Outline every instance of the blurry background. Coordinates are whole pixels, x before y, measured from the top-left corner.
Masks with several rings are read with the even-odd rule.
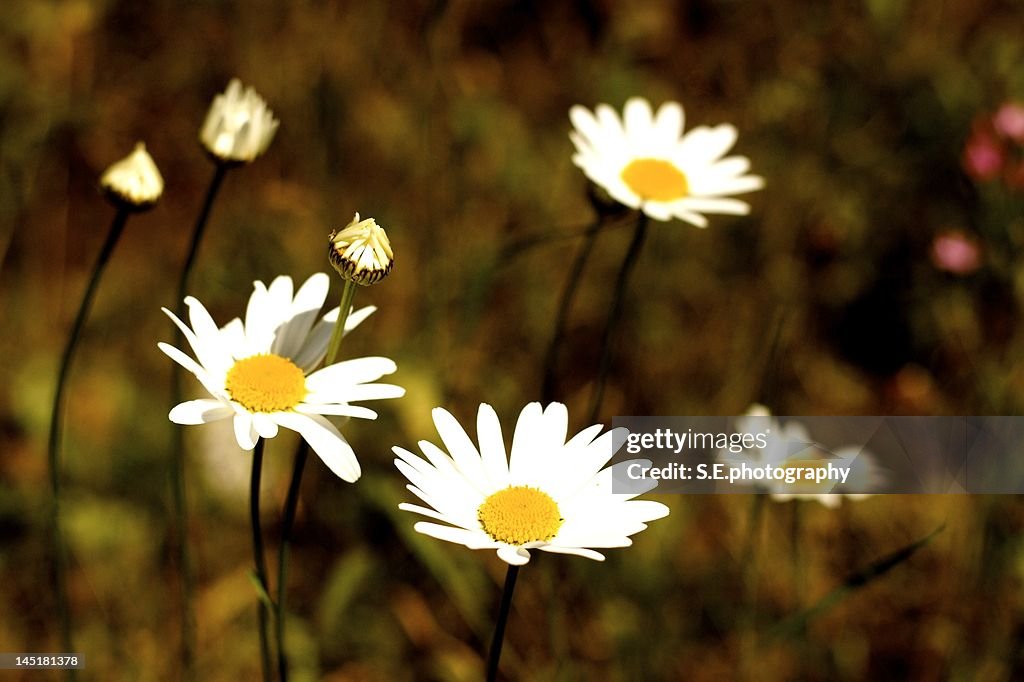
[[[99,174],[143,139],[167,181],[157,208],[132,219],[103,283],[72,377],[63,464],[76,645],[87,657],[86,679],[168,680],[180,675],[178,581],[169,539],[170,362],[155,346],[172,332],[159,307],[173,307],[173,283],[212,168],[196,139],[209,102],[235,76],[256,87],[282,122],[267,156],[227,176],[193,280],[193,291],[222,323],[241,313],[255,280],[327,270],[326,234],[359,211],[387,227],[398,261],[391,277],[356,297],[381,309],[345,343],[344,354],[394,357],[408,397],[381,405],[382,419],[346,426],[365,471],[357,485],[342,484],[313,457],[304,482],[290,575],[290,645],[296,680],[478,680],[505,569],[495,556],[415,535],[389,447],[435,436],[428,411],[442,404],[470,425],[481,400],[494,404],[510,432],[521,405],[539,397],[541,364],[566,273],[593,212],[568,139],[570,105],[622,104],[631,95],[684,103],[688,126],[732,122],[741,131],[737,149],[767,181],[748,218],[713,217],[709,230],[655,222],[632,283],[603,414],[740,414],[757,399],[779,414],[1017,414],[1024,403],[1020,308],[1024,295],[1019,147],[993,131],[992,113],[1024,96],[1024,7],[1011,1],[787,0],[656,2],[43,2],[9,0],[0,6],[0,552],[0,651],[58,651],[47,564],[45,438],[58,355],[113,210],[96,191]],[[522,571],[502,665],[516,679],[1018,679],[1024,674],[1022,600],[1024,506],[1014,497],[875,497],[830,511],[817,503],[710,497],[662,497],[674,512],[603,563],[542,555]],[[246,496],[249,459],[219,425],[187,429],[190,533],[198,570],[199,677],[225,681],[258,674]],[[585,414],[612,280],[629,238],[630,216],[601,236],[572,315],[556,391],[577,421]],[[294,441],[282,435],[269,445],[263,504],[268,551],[275,552]],[[945,529],[906,562],[860,586],[862,570],[946,523]],[[851,583],[805,622],[791,618]]]

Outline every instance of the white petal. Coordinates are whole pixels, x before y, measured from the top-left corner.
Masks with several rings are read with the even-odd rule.
[[[163,342],[158,342],[158,348],[176,362],[195,376],[209,393],[215,397],[227,399],[223,389],[223,385],[213,379],[205,369],[200,366],[197,362],[175,347]]]
[[[345,327],[342,335],[346,335],[357,327],[373,313],[377,310],[376,306],[366,306],[358,310],[350,309],[350,313],[346,320]]]
[[[673,216],[668,204],[662,202],[646,201],[642,207],[643,212],[651,218],[664,222],[668,222]]]
[[[471,549],[481,549],[497,547],[498,543],[494,542],[491,538],[481,531],[474,531],[421,521],[414,524],[414,530],[423,534],[453,543],[465,545]]]
[[[198,399],[180,403],[171,410],[168,416],[169,420],[177,424],[188,425],[195,425],[209,423],[231,417],[234,413],[233,409],[219,400],[209,399]]]
[[[582,430],[571,438],[566,444],[566,449],[588,446],[604,428],[604,424],[595,424]]]
[[[499,419],[493,408],[487,404],[481,404],[478,411],[477,428],[477,433],[483,469],[492,486],[496,489],[507,487],[509,474],[507,457]]]
[[[676,217],[697,227],[702,229],[708,227],[708,220],[703,216],[698,213],[681,209],[674,210]]]
[[[322,317],[313,328],[307,337],[301,349],[293,359],[294,363],[308,373],[322,362],[326,354],[330,339],[339,314],[338,308],[334,308]],[[367,306],[358,310],[352,310],[346,320],[343,338],[376,310],[376,306]]]
[[[469,491],[478,496],[481,502],[491,489],[488,482],[484,477],[481,469],[477,471],[462,469],[461,462],[456,462],[453,457],[439,448],[431,442],[423,440],[418,443],[421,449],[440,474],[446,477],[450,494],[454,494],[454,489],[460,488],[465,491]]]
[[[333,403],[338,402],[356,402],[366,400],[389,399],[399,398],[405,395],[405,389],[399,386],[390,384],[361,384],[354,386],[333,386],[327,389],[316,391],[311,391],[308,398],[311,402]]]
[[[442,408],[435,408],[431,413],[437,430],[447,450],[460,472],[469,479],[475,481],[481,487],[486,479],[481,462],[481,457],[472,441],[452,414]]]
[[[378,417],[378,413],[371,409],[365,407],[345,404],[327,404],[303,403],[295,407],[295,411],[306,414],[315,414],[361,418],[374,420]]]
[[[160,308],[173,322],[182,334],[192,349],[198,362],[202,367],[203,345],[198,338],[192,329],[177,317],[173,312],[166,308]]]
[[[750,175],[737,178],[719,179],[712,177],[705,179],[695,179],[691,189],[694,197],[715,197],[746,193],[762,189],[765,183],[762,177]]]
[[[543,414],[541,404],[537,402],[533,402],[524,407],[519,416],[513,437],[509,463],[510,485],[521,485],[530,483],[533,479],[537,468],[534,464],[549,454],[541,451],[543,444]]]
[[[316,273],[306,280],[290,303],[287,320],[277,332],[272,348],[272,352],[293,360],[301,349],[319,314],[327,295],[330,281],[326,273]]]
[[[511,565],[520,566],[526,564],[530,559],[530,554],[526,549],[513,547],[508,545],[504,545],[497,548],[497,553],[500,559]]]
[[[298,432],[309,444],[314,451],[334,473],[347,482],[354,482],[360,477],[361,469],[354,452],[342,435],[327,419],[318,415],[306,415],[292,412],[292,413],[275,413],[274,418],[280,425]]]
[[[568,412],[566,407],[563,403],[555,402],[551,402],[543,411],[544,427],[544,440],[552,447],[556,447],[561,448],[566,442],[568,431]]]
[[[681,209],[694,212],[728,214],[735,215],[747,215],[750,211],[750,206],[745,202],[737,199],[727,198],[705,198],[692,197],[683,199],[678,202]]]
[[[291,277],[284,275],[280,275],[273,280],[268,288],[268,292],[270,300],[270,304],[274,319],[279,323],[288,318],[288,312],[292,304],[294,287]]]
[[[591,146],[596,148],[604,137],[602,128],[592,113],[584,107],[576,105],[571,108],[569,113],[571,121],[578,132]]]
[[[673,143],[680,138],[684,125],[684,112],[682,106],[675,102],[666,102],[660,108],[654,120],[655,135],[658,141],[664,143]]]
[[[336,388],[356,385],[374,381],[385,375],[395,372],[397,367],[393,360],[383,357],[365,357],[336,363],[319,370],[308,376],[306,380],[307,389],[312,392],[325,391]]]
[[[399,510],[415,513],[446,523],[462,527],[454,519],[431,508],[421,506],[409,503],[399,503]]]
[[[202,366],[213,375],[227,372],[233,363],[231,349],[224,344],[225,339],[219,328],[203,305],[196,299],[192,297],[186,297],[185,302],[189,310],[191,324],[197,340],[196,357]]]
[[[631,144],[637,147],[647,147],[653,127],[653,116],[651,107],[647,100],[637,97],[633,97],[626,102],[623,115],[625,132]]]
[[[566,547],[549,544],[538,548],[544,551],[553,553],[572,554],[599,561],[604,561],[605,557],[600,553],[586,548]]]
[[[268,352],[273,342],[273,334],[275,322],[269,310],[269,295],[265,286],[262,281],[254,281],[254,288],[247,305],[244,324],[247,346],[247,355],[263,352]]]
[[[251,415],[247,413],[236,413],[233,422],[234,430],[236,439],[240,447],[244,450],[254,450],[258,436],[254,428]]]
[[[277,436],[279,430],[277,424],[268,415],[260,413],[256,413],[252,415],[253,427],[259,436],[265,439],[271,439]]]
[[[244,325],[240,318],[235,318],[220,329],[223,342],[232,352],[233,357],[245,347],[246,343]]]
[[[684,172],[688,169],[711,163],[719,159],[735,144],[738,134],[736,128],[729,124],[722,124],[712,128],[703,126],[696,128],[684,137],[677,149],[677,157],[682,163]]]

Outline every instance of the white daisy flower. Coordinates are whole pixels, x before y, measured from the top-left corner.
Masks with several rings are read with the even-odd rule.
[[[266,151],[276,132],[279,122],[263,100],[251,86],[244,88],[237,78],[230,81],[225,92],[216,96],[208,112],[200,133],[200,143],[218,161],[236,163],[250,163]]]
[[[733,453],[721,450],[718,457],[727,464],[757,467],[768,465],[784,469],[805,469],[829,466],[849,468],[850,472],[844,484],[825,479],[820,482],[801,480],[789,484],[784,480],[757,481],[756,485],[770,494],[773,500],[783,502],[795,499],[811,499],[831,508],[838,507],[843,499],[859,500],[872,496],[868,493],[844,493],[843,490],[861,490],[876,489],[885,483],[885,474],[873,455],[859,446],[847,446],[832,450],[826,450],[812,438],[804,425],[794,420],[788,420],[784,426],[773,417],[767,407],[755,403],[747,411],[745,416],[735,423],[735,433],[753,433],[770,431],[767,448]]]
[[[746,174],[750,167],[750,161],[744,156],[723,157],[736,142],[737,132],[733,125],[700,126],[683,135],[684,115],[682,106],[674,101],[663,104],[655,116],[648,101],[640,97],[627,100],[622,118],[607,104],[598,105],[593,113],[582,106],[571,107],[570,117],[575,129],[569,135],[577,151],[572,160],[589,179],[606,190],[613,199],[629,207],[641,210],[653,219],[665,221],[677,218],[702,228],[709,223],[703,214],[712,213],[744,215],[749,214],[749,204],[729,196],[761,189],[764,184],[762,177]]]
[[[598,436],[602,425],[589,426],[567,441],[568,416],[565,404],[551,403],[545,410],[536,401],[523,408],[514,433],[510,457],[506,457],[506,450],[498,417],[490,405],[480,405],[477,422],[478,448],[452,415],[441,407],[433,410],[433,420],[449,455],[427,440],[419,443],[426,460],[400,447],[392,448],[398,456],[394,463],[411,483],[406,487],[430,507],[404,503],[399,507],[444,523],[417,522],[415,531],[474,549],[496,549],[499,557],[513,566],[529,562],[531,549],[577,555],[602,561],[604,556],[593,549],[630,546],[630,536],[647,528],[646,522],[667,516],[667,506],[650,500],[632,500],[637,494],[612,494],[613,467],[603,468],[625,440],[623,428]]]
[[[274,438],[281,426],[298,432],[331,470],[345,481],[353,482],[360,477],[360,465],[345,438],[324,415],[376,419],[377,412],[351,402],[402,397],[406,391],[399,386],[373,382],[397,370],[394,361],[383,357],[366,357],[344,361],[313,371],[323,359],[339,312],[336,307],[317,321],[329,287],[329,277],[321,272],[310,277],[293,296],[292,278],[280,275],[268,287],[256,280],[243,321],[236,318],[220,329],[198,299],[187,297],[191,328],[165,308],[164,312],[173,320],[193,348],[196,360],[167,343],[158,344],[162,351],[196,376],[213,398],[186,401],[172,408],[168,418],[178,424],[194,425],[231,418],[239,447],[252,451],[259,437]],[[344,332],[348,333],[376,309],[367,306],[348,315]]]

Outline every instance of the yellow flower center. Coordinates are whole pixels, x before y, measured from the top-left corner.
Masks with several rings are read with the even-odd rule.
[[[621,178],[635,193],[645,200],[662,201],[671,201],[683,198],[689,194],[689,185],[686,175],[670,162],[664,160],[651,158],[644,158],[631,161],[621,172]]]
[[[537,541],[548,541],[556,535],[562,523],[557,503],[547,494],[537,489],[526,486],[513,486],[498,491],[489,496],[478,508],[478,518],[483,528],[494,540],[514,545],[520,545]]]
[[[293,409],[306,398],[307,392],[304,375],[301,369],[289,360],[274,354],[260,354],[236,361],[227,374],[225,386],[231,398],[251,412],[258,413],[269,413]]]

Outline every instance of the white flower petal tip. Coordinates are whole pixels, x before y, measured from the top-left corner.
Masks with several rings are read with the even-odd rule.
[[[249,163],[264,153],[269,146],[280,124],[264,101],[251,86],[244,89],[239,79],[232,79],[223,93],[216,96],[208,112],[199,136],[202,146],[219,163]]]
[[[109,167],[101,176],[100,185],[109,198],[115,203],[130,210],[140,211],[152,207],[161,196],[164,189],[164,181],[155,163],[142,142],[138,142],[132,153]]]
[[[501,559],[514,566],[528,563],[531,549],[577,555],[596,560],[605,558],[595,549],[630,546],[630,536],[645,529],[647,522],[667,516],[670,508],[657,502],[627,498],[613,492],[613,470],[605,466],[612,457],[617,431],[609,431],[595,438],[602,426],[590,426],[567,440],[568,413],[564,404],[534,402],[521,409],[510,448],[506,447],[496,413],[489,404],[481,404],[477,412],[477,443],[446,408],[432,409],[432,417],[446,451],[428,441],[419,441],[422,457],[396,446],[394,465],[409,481],[408,488],[428,506],[403,503],[399,509],[431,518],[414,524],[415,531],[474,549],[494,548]]]
[[[704,214],[716,213],[742,215],[749,213],[749,205],[726,197],[762,189],[765,181],[759,176],[745,174],[750,165],[745,156],[724,157],[737,141],[737,129],[730,124],[721,124],[715,127],[699,126],[683,134],[684,115],[682,106],[675,102],[666,102],[655,112],[647,100],[635,96],[627,101],[621,117],[608,105],[600,104],[592,112],[576,104],[568,112],[573,128],[569,136],[576,152],[572,160],[591,181],[604,189],[612,198],[626,206],[640,210],[654,220],[663,221],[678,219],[703,229],[708,224]]]
[[[178,404],[168,414],[174,423],[193,425],[232,417],[235,440],[243,450],[252,450],[259,438],[273,439],[282,427],[298,432],[331,471],[344,481],[355,482],[362,475],[356,455],[340,432],[325,416],[377,419],[377,412],[354,402],[401,397],[406,390],[398,385],[375,383],[382,375],[395,373],[397,366],[392,359],[380,356],[350,359],[313,372],[326,352],[330,337],[317,322],[330,280],[324,273],[317,273],[296,290],[290,276],[276,277],[268,287],[256,281],[243,320],[237,317],[222,327],[217,325],[199,299],[186,297],[190,324],[186,324],[165,307],[164,312],[172,319],[194,352],[194,357],[171,345],[160,341],[157,348],[197,377],[211,397]]]

